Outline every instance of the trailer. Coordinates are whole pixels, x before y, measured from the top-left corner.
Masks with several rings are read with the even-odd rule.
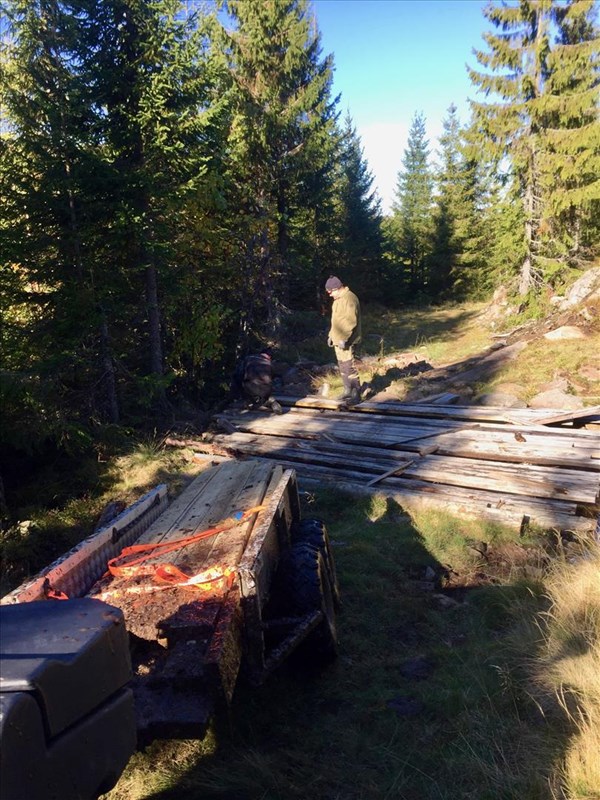
[[[218,703],[231,703],[239,677],[259,685],[289,657],[328,661],[337,653],[336,611],[339,607],[339,589],[326,526],[319,519],[301,519],[295,471],[256,460],[225,460],[205,468],[171,504],[165,485],[156,487],[103,528],[0,601],[1,642],[0,716],[1,800],[64,798],[88,800],[108,791],[117,781],[133,752],[157,738],[203,738]]]

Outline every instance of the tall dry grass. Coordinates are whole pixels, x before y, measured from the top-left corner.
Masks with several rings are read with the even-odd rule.
[[[600,798],[600,546],[596,545],[584,556],[571,563],[565,560],[555,564],[546,584],[550,606],[542,621],[543,643],[535,665],[534,676],[538,688],[555,695],[573,730],[562,763],[559,767],[562,797],[571,800],[590,800]]]

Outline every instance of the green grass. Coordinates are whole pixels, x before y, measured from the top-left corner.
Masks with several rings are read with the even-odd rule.
[[[396,352],[418,351],[428,358],[456,360],[479,351],[489,343],[489,334],[477,324],[477,316],[484,306],[474,303],[452,306],[393,310],[374,305],[364,307],[362,320],[363,334],[360,350],[365,356],[384,357]],[[329,316],[307,312],[300,314],[290,314],[285,323],[285,331],[277,357],[292,362],[314,360],[318,363],[326,363],[332,359],[332,351],[326,344]]]
[[[524,399],[528,400],[540,391],[543,385],[561,379],[574,383],[578,394],[591,404],[598,404],[600,400],[600,380],[583,377],[582,368],[597,368],[597,354],[600,349],[600,331],[590,331],[587,339],[549,341],[542,338],[529,344],[516,361],[511,362],[501,369],[490,383],[490,389],[496,384],[508,382],[520,384],[525,388]]]

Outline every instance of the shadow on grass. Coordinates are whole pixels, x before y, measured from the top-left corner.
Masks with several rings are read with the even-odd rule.
[[[390,367],[383,374],[379,373],[374,374],[369,383],[370,390],[374,393],[378,393],[385,390],[394,383],[401,380],[412,377],[425,374],[432,369],[431,365],[424,361],[410,364],[405,367]]]
[[[329,527],[344,603],[339,618],[340,651],[338,661],[320,672],[308,665],[288,663],[258,690],[239,685],[230,711],[216,716],[214,754],[191,760],[173,776],[171,786],[144,796],[158,800],[188,800],[204,798],[227,800],[281,800],[296,798],[357,800],[387,798],[434,800],[517,798],[546,799],[553,768],[566,747],[568,731],[542,717],[527,693],[520,665],[509,645],[516,607],[521,627],[540,611],[540,599],[528,584],[492,585],[465,592],[444,588],[449,567],[432,557],[425,532],[418,530],[394,500],[380,496],[360,498],[333,491],[321,491],[309,496],[302,515],[323,517]]]
[[[383,355],[400,350],[415,349],[433,340],[444,341],[451,341],[461,336],[465,326],[478,315],[479,309],[465,309],[447,310],[430,308],[424,309],[407,308],[395,313],[383,308],[378,312],[377,307],[366,307],[363,321],[363,334],[362,349],[365,354],[371,356]],[[384,330],[380,329],[383,324]]]

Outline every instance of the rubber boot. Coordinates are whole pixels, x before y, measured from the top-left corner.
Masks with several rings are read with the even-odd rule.
[[[345,362],[339,362],[339,369],[343,385],[343,394],[340,399],[345,402],[351,399],[352,393],[352,388],[350,376],[351,367],[352,365],[350,361]]]
[[[361,402],[361,398],[360,383],[358,378],[350,378],[350,395],[347,401],[347,405],[355,405]]]
[[[268,401],[268,406],[273,414],[281,415],[283,412],[282,406],[280,404],[275,398],[271,397]]]

